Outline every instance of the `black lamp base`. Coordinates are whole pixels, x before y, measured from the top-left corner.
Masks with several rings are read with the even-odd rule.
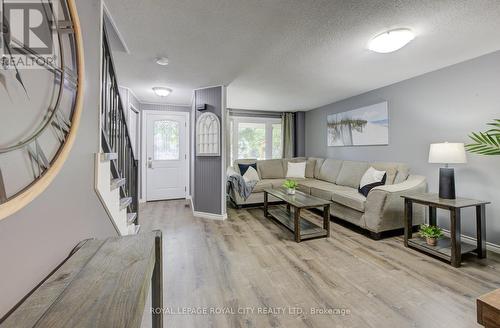
[[[439,177],[439,198],[450,199],[456,199],[455,190],[455,186],[454,169],[452,168],[440,168]]]

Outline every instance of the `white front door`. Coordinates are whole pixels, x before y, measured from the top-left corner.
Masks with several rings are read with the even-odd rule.
[[[188,175],[188,154],[187,113],[147,113],[146,118],[146,184],[147,188],[146,199],[148,201],[169,199],[186,198]]]

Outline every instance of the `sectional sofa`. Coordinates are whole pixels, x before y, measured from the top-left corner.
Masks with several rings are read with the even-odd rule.
[[[311,195],[332,201],[331,215],[354,224],[371,232],[373,238],[380,238],[381,232],[403,228],[404,201],[400,196],[405,193],[414,192],[425,192],[427,188],[426,177],[410,174],[408,166],[403,163],[348,161],[334,159],[310,158],[294,158],[290,159],[256,160],[246,159],[235,161],[233,169],[239,173],[238,164],[247,164],[256,163],[260,179],[249,198],[245,200],[233,191],[229,195],[230,199],[238,206],[251,205],[258,205],[263,203],[263,190],[267,188],[280,188],[285,180],[289,161],[296,162],[306,161],[305,179],[298,179],[298,190]],[[366,198],[358,192],[359,183],[363,175],[370,166],[378,170],[386,171],[387,176],[385,185],[373,188]],[[424,207],[414,206],[413,221],[415,225],[424,223],[425,215]],[[280,201],[270,195],[269,201]]]

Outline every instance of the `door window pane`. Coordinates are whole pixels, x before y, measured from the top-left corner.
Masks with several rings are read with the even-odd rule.
[[[180,146],[179,132],[180,128],[179,122],[175,121],[166,120],[154,121],[154,140],[153,144],[154,150],[154,160],[179,160]]]
[[[265,137],[266,127],[265,123],[238,123],[238,159],[247,158],[266,159],[265,144]]]
[[[272,157],[273,159],[277,159],[282,158],[282,124],[280,123],[278,124],[272,124]]]

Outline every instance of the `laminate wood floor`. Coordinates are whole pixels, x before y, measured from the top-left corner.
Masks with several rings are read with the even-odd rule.
[[[488,259],[480,260],[472,256],[467,256],[461,268],[454,268],[441,261],[404,247],[401,236],[375,241],[359,233],[332,222],[330,238],[295,243],[291,233],[264,217],[261,209],[228,210],[229,218],[225,221],[194,218],[184,201],[165,201],[142,204],[140,217],[143,230],[162,229],[164,242],[164,298],[166,327],[423,327],[480,327],[476,322],[475,297],[500,287],[500,256],[488,252]],[[320,220],[318,215],[308,212],[311,219]]]

